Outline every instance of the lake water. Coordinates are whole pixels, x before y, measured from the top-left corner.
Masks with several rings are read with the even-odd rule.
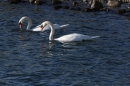
[[[37,6],[37,10],[34,10],[35,6],[27,3],[23,3],[16,5],[6,3],[2,2],[0,5],[0,65],[0,85],[3,86],[130,86],[130,16],[123,16],[111,11],[109,13],[101,12],[84,12],[62,9],[58,10],[54,10],[53,6],[45,4],[46,5]],[[18,23],[19,19],[24,16],[28,16],[32,19],[33,27],[38,25],[42,23],[43,21],[47,20],[53,23],[61,24],[70,24],[70,25],[60,30],[56,30],[54,37],[56,38],[66,34],[73,33],[79,33],[89,35],[98,35],[101,37],[91,41],[78,42],[66,43],[55,42],[49,43],[48,38],[50,31],[42,32],[31,32],[25,31],[19,34],[19,27]],[[23,26],[26,28],[27,22],[24,22]]]

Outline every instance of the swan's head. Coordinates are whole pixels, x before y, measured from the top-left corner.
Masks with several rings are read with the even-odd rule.
[[[19,21],[19,25],[21,29],[23,21],[25,21],[25,19],[29,18],[27,17],[22,17]]]
[[[22,28],[22,24],[23,23],[19,22],[19,27]]]
[[[31,21],[32,20],[28,17],[25,16],[23,17],[19,20],[19,26],[22,31],[22,25],[25,20],[29,21],[30,23]]]
[[[22,28],[23,24],[22,26],[24,19],[25,21],[26,17],[22,17],[19,21],[19,26],[21,31],[22,29]]]
[[[41,31],[43,31],[44,27],[48,25],[48,24],[52,24],[48,21],[46,21],[42,23],[41,26]]]
[[[43,24],[45,25],[41,25],[41,31],[43,31],[44,27],[48,24]]]

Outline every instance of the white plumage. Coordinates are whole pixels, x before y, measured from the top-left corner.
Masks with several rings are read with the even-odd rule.
[[[31,29],[30,29],[32,25],[32,22],[30,18],[25,16],[23,17],[19,20],[20,30],[22,30],[22,24],[24,21],[28,21],[28,24],[26,30],[33,31],[41,31],[41,27],[40,28],[41,24]],[[55,29],[60,29],[69,25],[69,24],[62,25],[56,24],[54,24]],[[42,31],[51,30],[49,26],[46,26],[44,30],[42,30]]]
[[[92,39],[100,37],[101,36],[90,36],[81,34],[75,33],[70,34],[59,37],[60,38],[53,39],[53,34],[54,36],[55,29],[52,23],[48,21],[44,21],[46,22],[43,22],[41,27],[42,27],[43,30],[45,26],[48,25],[51,27],[51,32],[50,33],[49,40],[51,41],[55,40],[61,42],[68,42],[79,41],[92,40]]]

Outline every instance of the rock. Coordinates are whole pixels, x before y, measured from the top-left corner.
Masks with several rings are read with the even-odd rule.
[[[80,11],[82,9],[79,7],[73,7],[73,6],[68,9],[73,10]]]
[[[83,0],[84,4],[85,3],[89,2],[87,0]]]
[[[43,2],[45,1],[40,0],[35,0],[34,4],[35,3],[37,5],[41,5],[46,2]]]
[[[78,6],[80,5],[76,2],[74,2],[73,1],[72,6]]]
[[[90,4],[89,4],[91,9],[94,11],[98,11],[103,8],[103,4],[100,2],[95,0],[91,0]]]
[[[107,13],[111,10],[107,8],[103,8],[99,10],[104,11]]]
[[[63,6],[63,9],[69,9],[70,7],[66,5],[67,6]]]
[[[123,2],[116,0],[109,0],[107,4],[106,3],[107,7],[121,7],[121,3]]]
[[[10,4],[17,4],[18,3],[22,1],[20,0],[9,0]]]
[[[52,0],[52,4],[54,5],[57,4],[61,4],[62,2],[58,0]]]
[[[80,11],[85,12],[91,12],[93,10],[89,8],[84,8]]]
[[[29,0],[29,1],[32,5],[35,1],[36,0]]]
[[[63,7],[59,5],[60,6],[54,6],[54,9],[57,10]]]
[[[130,7],[126,8],[129,10],[127,11],[130,11]]]
[[[118,14],[122,14],[126,13],[126,9],[121,9],[116,11]]]

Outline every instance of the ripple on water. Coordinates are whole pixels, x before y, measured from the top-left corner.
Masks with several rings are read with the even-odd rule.
[[[76,11],[62,9],[58,10],[54,10],[51,5],[46,5],[38,6],[38,10],[34,10],[34,4],[28,5],[28,3],[24,4],[20,4],[16,5],[4,3],[4,4],[0,3],[1,16],[0,21],[0,79],[0,85],[4,86],[5,85],[27,86],[38,85],[51,86],[56,85],[54,86],[69,85],[75,86],[98,85],[125,85],[130,86],[129,80],[130,76],[129,73],[130,61],[129,56],[130,56],[129,52],[130,35],[129,37],[130,27],[130,22],[128,17],[122,16],[112,12],[107,13],[103,12],[92,12],[88,13]],[[66,34],[73,33],[78,33],[90,35],[98,35],[101,37],[93,41],[77,42],[67,43],[49,42],[48,38],[50,31],[47,31],[43,33],[35,32],[29,32],[25,31],[19,34],[18,20],[23,16],[28,16],[32,19],[33,27],[40,24],[46,20],[53,22],[51,23],[65,24],[67,23],[71,25],[61,30],[56,30],[54,37],[56,38]],[[24,22],[24,28],[26,28],[27,22]]]

